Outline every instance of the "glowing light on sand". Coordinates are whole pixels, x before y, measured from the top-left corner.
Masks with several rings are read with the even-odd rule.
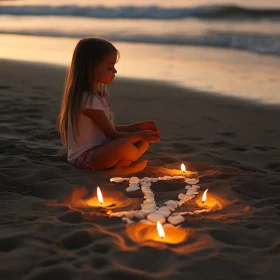
[[[206,200],[207,199],[207,195],[208,189],[206,189],[203,194],[202,198],[202,202],[203,204]]]
[[[104,203],[102,193],[99,186],[98,188],[97,186],[97,194],[98,200],[102,206],[103,205],[103,201]]]
[[[183,173],[186,173],[186,168],[184,164],[182,162],[181,166],[181,169]]]
[[[165,237],[165,233],[163,228],[160,222],[158,220],[157,224],[157,228],[158,234],[161,238],[164,238]]]

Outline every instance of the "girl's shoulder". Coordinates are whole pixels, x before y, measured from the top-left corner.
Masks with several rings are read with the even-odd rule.
[[[95,94],[91,92],[85,92],[87,91],[83,92],[83,103],[82,107],[83,109],[86,108],[100,109],[104,110],[104,107],[106,107],[106,105],[104,101],[103,96],[101,92],[95,93]]]

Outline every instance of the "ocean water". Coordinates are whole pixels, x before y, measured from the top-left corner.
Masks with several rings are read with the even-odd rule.
[[[248,0],[244,1],[238,0],[233,1],[225,0],[176,0],[172,1],[166,0],[143,0],[139,1],[125,0],[106,1],[96,0],[84,0],[76,1],[66,0],[54,1],[41,0],[29,1],[0,1],[0,34],[14,34],[78,38],[88,36],[98,36],[110,40],[124,42],[147,43],[213,47],[239,49],[257,53],[280,56],[280,0]]]
[[[79,38],[90,36],[101,37],[112,41],[121,53],[121,59],[117,66],[119,76],[134,78],[152,79],[171,82],[181,86],[201,89],[206,91],[268,103],[280,104],[280,83],[279,79],[280,59],[280,0],[234,0],[141,0],[137,1],[127,0],[81,0],[77,1],[65,0],[31,0],[15,1],[0,1],[0,58],[24,60],[70,65],[72,53]]]

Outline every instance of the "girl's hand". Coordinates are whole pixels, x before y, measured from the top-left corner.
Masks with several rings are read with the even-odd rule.
[[[141,131],[144,130],[160,131],[159,130],[159,129],[156,124],[156,121],[152,120],[146,120],[148,121],[144,121],[139,123],[139,127]]]
[[[151,143],[155,143],[160,141],[160,132],[158,131],[149,130],[145,130],[140,132],[141,134],[141,136],[143,140]]]

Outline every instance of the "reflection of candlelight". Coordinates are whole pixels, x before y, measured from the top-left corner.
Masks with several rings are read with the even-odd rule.
[[[163,228],[160,222],[158,220],[157,225],[158,235],[163,239],[165,237],[165,233]]]
[[[103,197],[101,191],[99,187],[97,187],[97,194],[98,200],[100,203],[102,205],[104,201],[103,202]]]
[[[183,173],[186,173],[186,168],[184,164],[182,162],[181,166],[181,169]]]
[[[201,195],[195,200],[196,204],[204,209],[208,209],[209,211],[221,209],[224,207],[222,206],[227,204],[227,202],[225,200],[211,193],[208,193],[208,189],[206,189],[203,194],[204,195]]]
[[[202,199],[202,203],[204,203],[205,202],[207,197],[207,193],[208,189],[206,189],[203,194]]]
[[[133,224],[126,227],[126,232],[129,238],[133,240],[133,241],[137,243],[141,243],[149,241],[154,241],[166,244],[178,244],[185,241],[189,235],[189,230],[183,228],[169,227],[164,227],[165,235],[165,237],[160,237],[158,232],[154,224],[149,224],[139,223],[137,224]]]

